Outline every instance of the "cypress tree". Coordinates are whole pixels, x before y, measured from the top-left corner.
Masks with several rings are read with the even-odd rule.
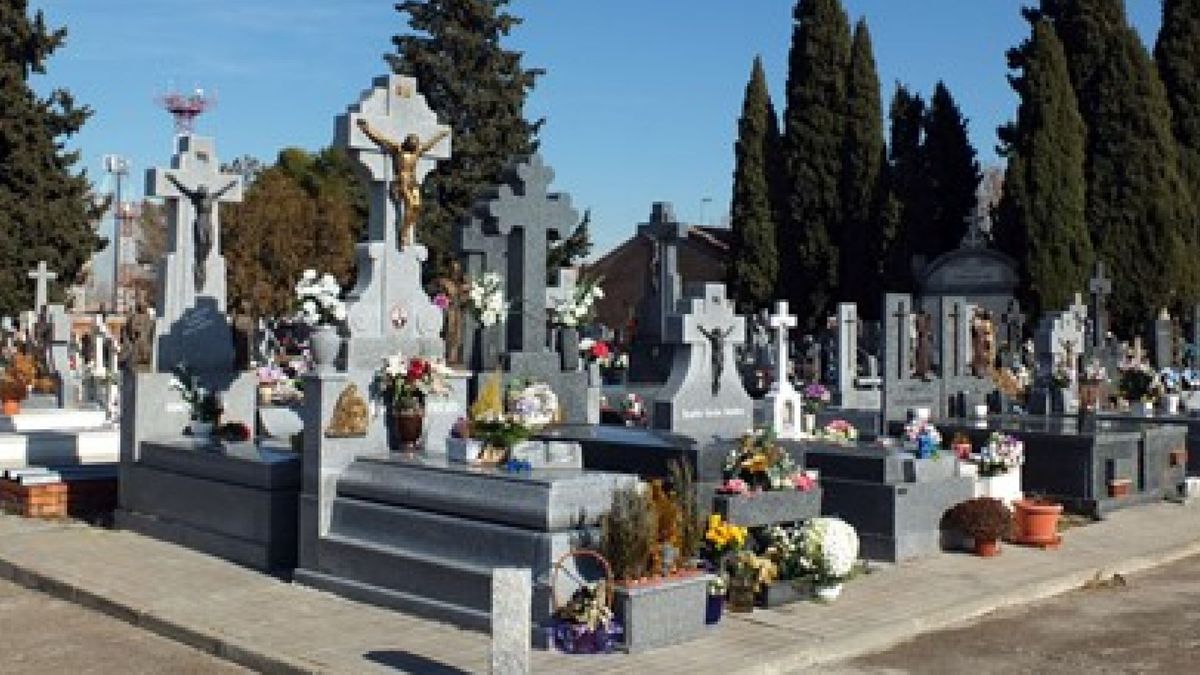
[[[1172,114],[1172,127],[1179,149],[1182,170],[1194,200],[1200,200],[1200,0],[1164,0],[1163,20],[1155,51],[1155,55],[1160,75],[1165,85]],[[1196,206],[1200,211],[1200,202]]]
[[[832,301],[838,279],[838,255],[834,234],[843,219],[840,195],[846,112],[846,77],[849,59],[850,31],[847,15],[838,0],[799,0],[794,11],[795,23],[790,51],[785,120],[784,159],[787,174],[786,215],[779,239],[781,282],[785,296],[795,302],[809,329],[820,324]]]
[[[425,179],[423,206],[416,236],[430,249],[432,264],[424,270],[430,278],[445,275],[450,254],[453,229],[483,192],[497,184],[504,168],[512,158],[527,156],[537,150],[537,133],[543,121],[528,122],[524,116],[525,99],[543,70],[523,68],[521,53],[504,49],[500,43],[521,20],[504,10],[510,0],[406,0],[395,5],[398,11],[406,15],[412,32],[392,38],[398,52],[385,57],[396,73],[416,77],[420,91],[441,120],[453,129],[453,158],[440,163]]]
[[[925,254],[927,261],[957,248],[967,228],[965,219],[975,211],[977,187],[982,176],[975,150],[970,144],[967,131],[967,123],[944,83],[939,81],[935,87],[924,122],[924,140],[921,156],[921,183],[928,210],[916,231],[912,231],[918,252]]]
[[[1113,269],[1114,291],[1110,301],[1115,328],[1131,336],[1164,305],[1179,308],[1185,300],[1197,297],[1200,270],[1187,255],[1195,246],[1195,208],[1180,170],[1178,148],[1170,128],[1171,115],[1165,88],[1143,43],[1127,21],[1122,0],[1043,0],[1042,11],[1050,18],[1063,42],[1080,111],[1088,130],[1086,162],[1087,192],[1086,216],[1096,254]]]
[[[1086,204],[1084,166],[1086,131],[1073,95],[1063,47],[1048,21],[1034,19],[1030,38],[1008,54],[1009,66],[1022,72],[1008,79],[1021,100],[1016,122],[999,129],[1002,150],[1008,162],[994,233],[997,246],[1017,260],[1022,266],[1022,302],[1033,316],[1067,307],[1075,293],[1085,288],[1093,257],[1092,249],[1084,214]]]
[[[0,312],[11,313],[33,309],[34,287],[26,273],[41,259],[59,276],[50,286],[52,301],[64,299],[64,289],[78,279],[82,268],[103,242],[92,225],[103,214],[106,205],[93,203],[85,171],[74,172],[80,153],[63,151],[64,138],[77,132],[93,112],[85,106],[79,106],[68,91],[56,88],[45,98],[38,97],[28,85],[31,74],[44,74],[46,59],[65,42],[66,28],[48,29],[40,10],[30,17],[27,0],[7,0],[0,4]]]
[[[866,316],[876,316],[875,305],[881,300],[883,264],[877,248],[882,237],[878,194],[884,149],[880,88],[870,33],[865,19],[860,19],[854,29],[847,83],[847,106],[844,160],[841,189],[843,220],[838,243],[840,250],[840,286],[842,299],[857,302]]]
[[[780,261],[776,246],[776,215],[773,202],[772,175],[777,169],[774,159],[779,145],[778,121],[769,93],[760,57],[755,57],[745,92],[742,113],[738,123],[738,137],[735,143],[735,163],[731,204],[732,259],[728,269],[728,284],[741,311],[752,311],[769,305],[776,287]]]
[[[925,205],[929,196],[922,191],[921,180],[923,170],[922,153],[922,132],[926,106],[919,94],[911,93],[905,86],[898,84],[889,109],[890,131],[888,155],[889,161],[885,168],[885,180],[887,195],[882,213],[884,227],[892,232],[885,259],[885,290],[900,292],[913,291],[913,256],[918,253],[913,235],[921,231],[928,211]]]

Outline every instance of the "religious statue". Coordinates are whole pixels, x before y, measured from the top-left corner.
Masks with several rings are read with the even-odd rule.
[[[154,320],[144,304],[139,304],[135,313],[130,316],[122,328],[120,353],[122,357],[122,366],[127,370],[138,372],[145,372],[149,370],[152,364],[153,356]]]
[[[332,438],[362,437],[366,435],[369,418],[369,410],[365,400],[354,383],[350,383],[341,393],[336,400],[330,423],[326,430],[325,435]]]
[[[212,216],[214,208],[221,196],[237,185],[237,180],[233,180],[227,185],[214,193],[210,193],[208,186],[201,184],[194,190],[189,190],[172,174],[167,173],[167,178],[192,205],[195,212],[193,235],[195,260],[194,277],[197,290],[203,290],[205,283],[205,263],[211,250],[213,241]]]
[[[462,360],[462,314],[469,292],[470,284],[464,279],[460,263],[456,260],[451,262],[450,276],[437,279],[435,284],[440,293],[444,295],[447,301],[444,310],[444,331],[443,335],[446,346],[446,360],[448,364],[460,364]]]
[[[980,309],[975,312],[971,322],[972,357],[971,362],[972,373],[977,377],[991,377],[996,361],[996,355],[995,326],[990,311]]]
[[[933,317],[927,312],[919,312],[913,316],[915,334],[913,366],[913,376],[919,378],[924,378],[930,375],[933,369],[932,361],[933,353]]]
[[[723,331],[719,328],[706,329],[702,326],[698,326],[698,330],[709,342],[711,354],[712,374],[712,392],[714,397],[719,394],[721,376],[724,369],[724,355],[725,341],[734,331],[733,325]]]
[[[418,218],[421,205],[421,187],[416,175],[418,161],[451,132],[447,129],[441,130],[423,144],[416,134],[408,134],[400,144],[374,130],[364,118],[357,118],[357,125],[371,141],[380,146],[383,151],[391,157],[395,178],[391,186],[391,196],[396,203],[403,206],[402,220],[400,224],[399,236],[401,248],[412,244],[413,231]]]

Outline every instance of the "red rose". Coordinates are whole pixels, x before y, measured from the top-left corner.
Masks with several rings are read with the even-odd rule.
[[[429,364],[425,361],[421,359],[412,359],[409,364],[408,370],[406,378],[409,382],[414,382],[418,381],[428,373],[429,369]]]
[[[602,359],[608,357],[611,351],[606,343],[598,341],[591,346],[591,357],[598,359]]]

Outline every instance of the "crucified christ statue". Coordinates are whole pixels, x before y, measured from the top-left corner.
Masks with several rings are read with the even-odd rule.
[[[720,382],[724,367],[724,353],[725,341],[734,331],[733,325],[723,331],[719,328],[706,329],[702,326],[698,326],[699,331],[709,342],[711,355],[712,379],[712,390],[713,396],[717,396],[720,388]]]
[[[195,218],[193,232],[195,261],[194,274],[196,290],[203,290],[205,283],[205,262],[211,250],[213,238],[212,227],[212,215],[214,207],[222,196],[237,184],[237,180],[233,180],[226,186],[214,193],[210,193],[206,185],[200,184],[193,190],[189,190],[173,174],[167,174],[167,178],[192,205],[195,212]]]
[[[364,118],[357,118],[356,124],[372,142],[378,145],[392,160],[395,177],[390,189],[393,200],[404,207],[399,235],[401,248],[410,245],[421,205],[421,187],[416,175],[417,162],[451,132],[446,128],[436,133],[424,144],[416,134],[408,134],[400,144],[374,130]]]

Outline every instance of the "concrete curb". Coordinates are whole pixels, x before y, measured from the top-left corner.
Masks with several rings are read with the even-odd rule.
[[[0,559],[0,577],[22,586],[101,613],[165,638],[258,672],[283,675],[307,675],[321,672],[321,668],[281,655],[267,653],[211,631],[194,628],[120,601],[108,598],[73,584],[49,577],[35,570]]]
[[[793,653],[762,664],[752,671],[767,674],[787,673],[850,659],[885,650],[925,633],[958,627],[982,616],[1001,609],[1028,604],[1078,589],[1098,575],[1116,574],[1129,575],[1200,554],[1200,541],[1194,541],[1183,546],[1149,555],[1137,555],[1107,566],[1078,570],[1005,592],[978,598],[947,610],[914,616],[911,621],[857,632],[852,635],[802,648]]]

